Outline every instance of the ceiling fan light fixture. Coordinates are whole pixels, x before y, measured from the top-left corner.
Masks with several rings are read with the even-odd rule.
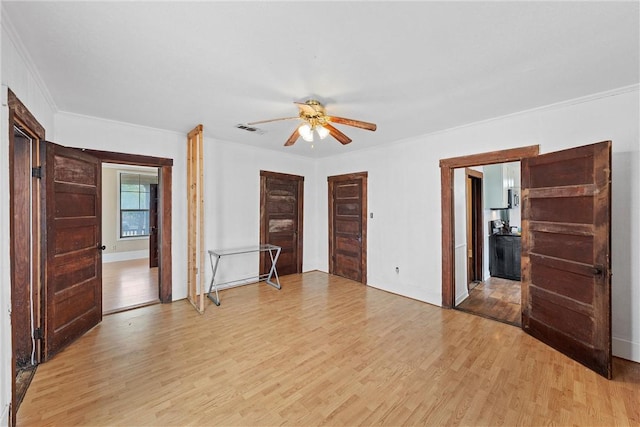
[[[318,134],[321,139],[325,139],[329,134],[330,133],[328,129],[327,129],[321,125],[316,126],[316,128]]]
[[[309,124],[302,124],[298,129],[298,131],[300,135],[304,140],[308,142],[312,142],[313,140],[313,131]]]

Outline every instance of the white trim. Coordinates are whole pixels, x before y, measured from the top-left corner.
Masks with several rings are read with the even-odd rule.
[[[28,51],[22,42],[17,32],[6,11],[3,11],[2,16],[2,29],[6,29],[6,33],[11,42],[15,45],[17,53],[22,59],[28,71],[32,75],[34,80],[41,92],[44,98],[52,110],[54,114],[59,111],[53,97],[48,89]],[[4,10],[4,5],[1,6]]]
[[[157,132],[164,132],[169,133],[183,137],[185,136],[185,133],[168,129],[154,127],[127,122],[111,119],[94,116],[62,110],[58,110],[57,113],[81,118],[94,120],[119,125],[129,126],[129,127]]]
[[[469,123],[429,133],[421,136],[431,136],[446,133],[457,130],[482,124],[536,112],[547,111],[571,106],[596,100],[619,95],[640,90],[640,84],[635,84],[606,91],[596,93],[580,97],[566,100],[529,109],[515,112],[487,119]],[[406,140],[414,139],[416,137],[411,137]]]
[[[364,152],[376,150],[384,147],[395,146],[405,143],[410,143],[419,139],[442,135],[462,129],[518,116],[564,108],[579,104],[619,95],[636,91],[640,91],[640,83],[630,85],[610,90],[558,102],[515,112],[478,121],[472,122],[417,135],[414,135],[369,147],[353,151],[326,156],[325,158],[354,155],[352,154],[356,152]]]
[[[158,175],[158,167],[152,167],[132,165],[121,164],[115,163],[111,163],[103,162],[102,165],[103,168],[111,169],[126,170],[140,171],[143,174],[149,174]]]
[[[107,263],[123,261],[148,258],[149,256],[149,250],[141,250],[137,251],[120,252],[108,253],[102,253],[102,262]]]
[[[640,363],[640,343],[630,341],[620,338],[612,337],[612,352],[614,356]]]
[[[458,296],[455,301],[455,306],[457,306],[469,297],[469,295],[468,291],[467,291]]]

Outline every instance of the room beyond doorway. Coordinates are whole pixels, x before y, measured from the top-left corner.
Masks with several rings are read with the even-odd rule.
[[[479,283],[469,291],[469,295],[466,299],[456,306],[457,309],[466,312],[521,327],[521,282],[495,277],[491,277],[486,280]]]
[[[102,162],[102,240],[103,245],[102,268],[102,314],[110,314],[160,302],[160,296],[158,270],[158,177],[159,171],[157,167],[150,167]]]
[[[103,314],[109,314],[149,305],[160,303],[158,288],[158,267],[149,268],[149,262],[148,258],[137,259],[107,263],[103,263],[103,286],[102,290],[103,308]]]

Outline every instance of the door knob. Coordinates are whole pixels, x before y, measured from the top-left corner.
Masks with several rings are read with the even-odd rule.
[[[99,242],[97,245],[97,249],[101,251],[105,250],[106,248],[106,246],[105,245],[101,245]]]

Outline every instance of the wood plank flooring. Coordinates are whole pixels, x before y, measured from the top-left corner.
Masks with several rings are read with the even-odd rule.
[[[18,414],[18,426],[87,425],[97,426],[344,425],[595,425],[640,425],[640,364],[614,359],[614,380],[608,381],[511,326],[455,310],[447,310],[319,272],[283,277],[280,291],[261,283],[223,290],[221,307],[210,304],[201,316],[185,300],[113,314],[47,363],[40,365]]]
[[[102,292],[103,314],[109,314],[159,302],[158,273],[158,267],[149,269],[149,260],[145,258],[118,262],[104,263],[102,267]]]
[[[520,327],[521,323],[521,282],[494,277],[492,277],[469,290],[469,296],[455,308],[470,313],[475,314],[511,324]]]

